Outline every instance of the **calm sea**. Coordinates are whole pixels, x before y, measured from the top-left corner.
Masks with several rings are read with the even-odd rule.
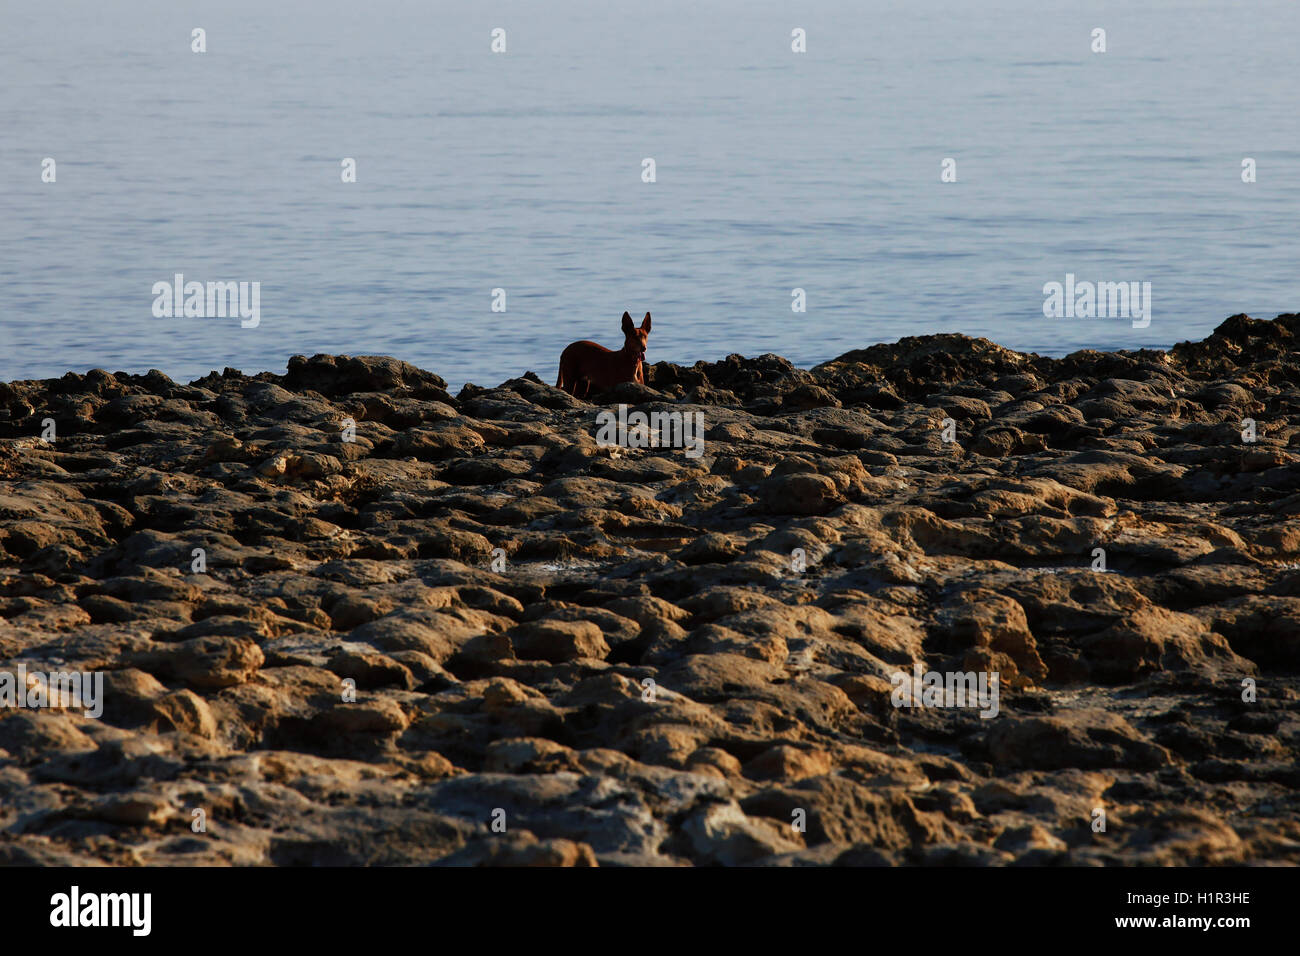
[[[1161,347],[1206,334],[1228,314],[1300,311],[1296,237],[1300,214],[1300,4],[1289,0],[1247,2],[856,2],[417,2],[0,0],[0,379],[55,376],[69,370],[161,370],[184,381],[218,368],[282,371],[292,353],[391,353],[461,383],[493,384],[531,369],[553,382],[561,347],[582,337],[617,347],[621,312],[655,316],[648,359],[682,362],[775,351],[806,367],[868,343],[953,330],[1050,355],[1087,348]],[[1124,318],[1045,319],[1043,286],[1070,273],[1081,280],[1151,282],[1151,324],[1140,329]],[[260,325],[245,329],[236,318],[155,318],[152,287],[180,272],[189,280],[260,282]],[[341,182],[342,159],[356,160],[356,183]],[[955,159],[956,182],[940,182],[943,159]],[[205,30],[206,53],[191,52],[193,29]],[[1255,159],[1257,182],[1242,182],[1243,159]],[[806,30],[806,53],[791,51],[794,29]],[[1093,53],[1093,29],[1106,30],[1106,53]],[[806,313],[791,311],[793,289],[805,290]],[[495,28],[505,30],[506,53],[490,51]],[[55,160],[55,183],[41,182],[44,158]],[[506,312],[493,312],[493,289],[504,289]],[[644,159],[654,159],[655,183],[643,182]]]

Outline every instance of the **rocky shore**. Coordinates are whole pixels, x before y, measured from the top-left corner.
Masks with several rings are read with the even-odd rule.
[[[390,357],[295,356],[284,375],[217,372],[184,386],[162,375],[90,374],[0,385],[0,674],[103,673],[102,715],[74,706],[0,706],[0,864],[922,865],[1300,863],[1300,314],[1264,322],[1237,315],[1204,341],[1156,351],[1037,357],[958,335],[911,338],[850,353],[807,372],[774,355],[683,367],[662,363],[593,404],[573,398],[532,375],[451,395],[440,377]],[[598,444],[596,414],[624,403],[630,411],[701,414],[703,453]],[[966,705],[898,706],[898,673],[998,675],[997,716]]]

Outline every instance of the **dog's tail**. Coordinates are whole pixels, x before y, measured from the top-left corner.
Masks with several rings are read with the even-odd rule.
[[[571,355],[567,347],[560,357],[556,387],[571,392],[576,385],[576,381],[571,369],[569,368]],[[566,378],[569,383],[566,387]],[[566,376],[566,370],[570,373]]]

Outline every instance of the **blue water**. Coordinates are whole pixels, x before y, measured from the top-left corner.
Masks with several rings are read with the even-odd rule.
[[[281,371],[292,353],[391,353],[462,383],[494,384],[530,369],[552,382],[562,346],[583,337],[617,347],[621,312],[654,313],[648,359],[681,362],[774,351],[806,366],[872,343],[925,332],[959,331],[1051,355],[1082,348],[1162,347],[1205,335],[1228,314],[1300,311],[1296,234],[1300,215],[1300,3],[1258,2],[820,2],[417,2],[0,0],[0,380],[92,369],[161,370],[184,381],[221,367]],[[1152,282],[1152,323],[1142,330],[1123,319],[1044,319],[1042,286],[1070,272],[1082,279]],[[261,282],[261,325],[251,330],[228,318],[154,318],[152,286],[178,272],[190,279]],[[358,183],[340,182],[341,158],[357,159]],[[808,53],[790,52],[792,28],[807,30]],[[1090,52],[1092,28],[1107,29],[1107,53]],[[957,159],[957,183],[939,182],[944,157]],[[1258,161],[1258,182],[1241,182],[1242,157]],[[489,52],[494,27],[506,29],[507,54]],[[190,52],[192,28],[206,29],[208,52]],[[806,289],[807,313],[791,313],[791,289]],[[41,160],[56,159],[57,183],[41,183]],[[641,182],[642,158],[655,158],[657,183]],[[493,288],[506,289],[506,313],[491,312]]]

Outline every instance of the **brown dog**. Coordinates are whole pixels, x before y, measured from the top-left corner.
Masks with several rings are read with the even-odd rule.
[[[651,329],[651,314],[647,312],[640,327],[635,327],[629,313],[625,311],[622,317],[622,330],[626,338],[622,350],[613,351],[591,341],[578,341],[567,346],[562,352],[556,386],[575,396],[584,398],[596,391],[603,391],[623,382],[636,382],[644,384],[643,367],[648,337]]]

